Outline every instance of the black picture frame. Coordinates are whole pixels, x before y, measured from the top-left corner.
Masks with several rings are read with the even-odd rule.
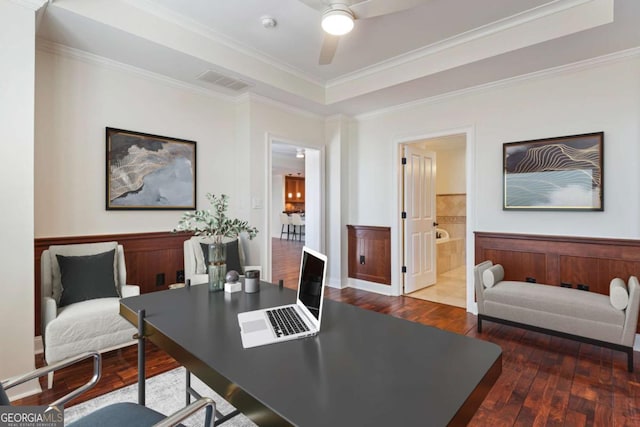
[[[575,211],[604,211],[604,132],[591,133],[525,141],[503,143],[503,210]]]
[[[107,210],[196,210],[196,142],[188,140],[162,136],[114,128],[106,127],[106,181],[105,202]]]

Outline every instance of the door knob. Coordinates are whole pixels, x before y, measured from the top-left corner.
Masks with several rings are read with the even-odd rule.
[[[433,222],[433,226],[436,227],[439,225],[437,222]]]

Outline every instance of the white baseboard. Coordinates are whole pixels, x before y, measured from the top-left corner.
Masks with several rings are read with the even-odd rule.
[[[342,289],[346,287],[343,281],[338,278],[333,277],[329,277],[328,279],[327,277],[327,285],[330,287],[338,289]]]
[[[376,293],[388,296],[394,296],[393,292],[392,287],[388,285],[384,285],[359,279],[349,278],[348,281],[348,286],[354,288],[362,290]]]
[[[635,336],[634,345],[633,347],[635,352],[640,352],[640,334],[636,334]]]
[[[7,394],[11,402],[12,401],[27,397],[32,395],[37,394],[42,392],[38,379],[34,379],[32,380],[14,387],[7,391]]]
[[[37,379],[35,379],[10,389],[7,393],[11,401],[12,401],[43,392]],[[34,355],[43,353],[42,337],[37,335],[34,339]]]

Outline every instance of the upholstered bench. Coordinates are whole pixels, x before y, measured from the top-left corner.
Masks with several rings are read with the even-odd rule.
[[[611,285],[611,296],[574,289],[515,281],[503,281],[504,273],[500,265],[494,266],[489,260],[475,266],[475,286],[478,309],[478,332],[482,333],[482,321],[487,320],[545,333],[626,352],[628,359],[628,371],[633,372],[633,347],[637,325],[640,302],[640,285],[635,275],[629,278],[628,288],[621,279],[613,279]]]

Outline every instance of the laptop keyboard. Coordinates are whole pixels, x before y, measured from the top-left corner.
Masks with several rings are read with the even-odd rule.
[[[307,326],[293,307],[285,307],[281,308],[273,309],[265,311],[278,337],[291,335],[306,331],[310,331]]]

